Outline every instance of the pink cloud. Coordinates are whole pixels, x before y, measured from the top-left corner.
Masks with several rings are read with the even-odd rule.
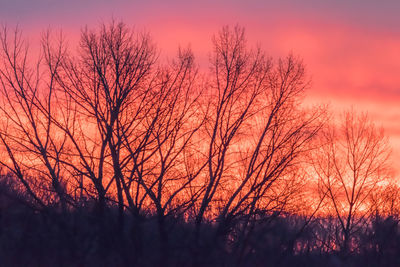
[[[129,25],[136,26],[138,30],[146,29],[150,32],[161,50],[164,57],[174,57],[179,45],[185,47],[189,42],[200,64],[206,66],[211,45],[211,37],[225,24],[233,25],[237,23],[245,27],[250,45],[259,44],[268,54],[276,58],[291,52],[303,58],[312,81],[312,87],[308,93],[308,102],[329,102],[334,110],[341,111],[352,106],[356,109],[369,112],[377,124],[382,124],[391,139],[394,152],[395,161],[400,161],[400,126],[398,122],[400,117],[400,55],[398,51],[400,46],[400,35],[391,28],[385,28],[381,26],[369,27],[348,18],[340,21],[326,11],[322,12],[298,11],[287,5],[284,10],[272,5],[270,9],[267,5],[254,4],[253,10],[247,6],[235,5],[229,6],[225,3],[215,4],[195,4],[181,3],[171,6],[167,4],[141,5],[127,3],[112,7],[104,3],[92,12],[80,12],[80,19],[76,21],[65,16],[57,21],[57,14],[50,15],[55,22],[50,25],[61,29],[73,40],[69,43],[76,42],[80,27],[87,23],[91,27],[98,25],[102,20],[106,21],[113,16],[117,19],[121,18]],[[48,25],[43,18],[27,29],[34,36]],[[25,25],[31,24],[25,20]]]

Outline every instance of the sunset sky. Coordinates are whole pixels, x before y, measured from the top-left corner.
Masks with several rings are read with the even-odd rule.
[[[308,93],[308,101],[316,103],[329,103],[335,112],[340,112],[352,106],[357,110],[368,112],[376,123],[384,127],[393,147],[394,167],[400,160],[400,15],[400,1],[394,0],[379,1],[365,0],[343,1],[345,0],[275,1],[249,0],[245,1],[232,0],[172,1],[84,0],[0,0],[0,22],[12,26],[18,25],[28,36],[35,36],[49,26],[54,29],[60,29],[74,40],[83,26],[95,27],[102,22],[107,22],[113,17],[139,29],[149,31],[165,58],[174,56],[179,45],[184,46],[190,44],[200,64],[205,66],[211,45],[211,36],[223,26],[238,24],[245,27],[250,45],[259,44],[267,53],[275,58],[292,52],[304,59],[308,73],[312,80],[312,87]]]

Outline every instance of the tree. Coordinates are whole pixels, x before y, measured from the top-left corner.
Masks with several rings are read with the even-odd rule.
[[[28,51],[17,30],[10,41],[6,27],[2,33],[2,65],[0,73],[2,100],[0,111],[4,119],[0,132],[0,138],[6,157],[0,159],[0,164],[17,177],[24,189],[41,207],[60,206],[63,211],[80,207],[92,202],[100,222],[109,206],[118,206],[118,224],[121,231],[126,229],[125,219],[128,213],[134,220],[134,236],[141,236],[141,219],[152,218],[157,222],[162,262],[167,262],[169,237],[168,218],[182,218],[194,224],[195,244],[199,245],[203,226],[213,221],[213,237],[217,244],[226,244],[230,237],[245,241],[237,250],[243,255],[249,238],[259,221],[272,221],[292,207],[298,196],[304,175],[302,165],[304,158],[313,148],[312,143],[324,123],[324,109],[302,107],[303,94],[309,85],[302,61],[293,55],[274,61],[260,49],[248,49],[244,29],[224,27],[214,38],[210,72],[205,76],[199,76],[191,49],[180,49],[175,60],[159,63],[156,49],[148,34],[135,32],[122,23],[113,22],[96,30],[83,29],[76,53],[68,50],[62,37],[56,40],[48,31],[42,38],[41,56],[37,62],[28,58]]]
[[[227,26],[213,39],[214,51],[211,61],[212,67],[207,91],[210,96],[208,114],[204,128],[207,144],[204,150],[207,165],[200,199],[195,219],[197,240],[204,217],[217,222],[216,238],[224,240],[236,226],[241,226],[235,229],[245,235],[250,234],[252,226],[259,216],[275,213],[277,214],[284,210],[287,202],[293,195],[296,182],[301,155],[310,150],[308,145],[322,127],[324,110],[318,109],[308,110],[298,107],[304,91],[308,86],[302,62],[292,55],[278,61],[276,65],[260,49],[252,50],[247,48],[243,28],[237,26],[232,30]]]
[[[347,111],[344,115],[343,119],[337,127],[331,126],[326,129],[322,137],[322,146],[316,153],[314,160],[314,170],[319,179],[321,191],[327,192],[327,197],[329,200],[330,207],[335,215],[338,223],[337,236],[337,244],[345,255],[355,249],[355,234],[363,228],[366,224],[371,210],[368,206],[369,199],[378,186],[388,179],[388,160],[390,152],[387,139],[384,134],[382,129],[377,129],[366,114],[358,115],[353,111]]]
[[[118,204],[120,228],[124,225],[124,212],[129,211],[137,218],[153,213],[157,215],[161,237],[165,243],[168,235],[164,225],[165,218],[170,215],[182,215],[193,203],[193,199],[185,198],[187,189],[200,173],[196,166],[189,168],[187,155],[193,155],[194,137],[204,120],[200,113],[198,100],[201,92],[197,86],[197,72],[192,51],[180,49],[176,59],[164,65],[156,64],[156,50],[148,34],[135,33],[122,23],[103,24],[98,31],[83,29],[77,55],[65,49],[62,38],[55,43],[48,31],[43,37],[41,57],[37,62],[28,60],[28,51],[24,46],[20,32],[16,31],[10,42],[6,27],[2,31],[3,63],[0,73],[3,105],[0,109],[5,119],[0,138],[9,157],[1,159],[0,163],[19,177],[26,190],[44,207],[49,204],[42,198],[47,189],[52,194],[47,198],[54,199],[54,192],[65,210],[68,205],[78,206],[88,198],[96,201],[96,210],[101,218],[105,208],[111,203]]]
[[[65,150],[66,135],[57,135],[49,115],[56,112],[54,103],[55,79],[64,51],[62,46],[58,46],[54,51],[53,64],[46,64],[43,55],[35,62],[29,61],[33,58],[28,56],[28,47],[21,37],[21,33],[17,30],[10,35],[5,26],[0,33],[1,54],[0,81],[1,104],[0,109],[2,120],[0,135],[4,157],[0,158],[0,163],[6,171],[14,174],[24,187],[26,191],[42,209],[48,206],[60,204],[63,211],[71,202],[67,193],[67,182],[64,176],[64,170],[61,164],[61,156]],[[48,79],[42,80],[44,74]],[[43,46],[44,54],[46,54],[45,46]]]
[[[139,209],[132,199],[124,172],[124,162],[126,162],[126,154],[123,150],[123,133],[133,131],[143,120],[149,110],[149,103],[154,96],[151,92],[148,81],[151,77],[151,71],[155,61],[155,49],[148,35],[144,34],[136,34],[128,29],[124,24],[112,22],[109,26],[103,25],[98,33],[87,29],[82,32],[79,54],[76,58],[70,54],[64,58],[60,69],[57,73],[57,84],[60,89],[56,94],[64,111],[61,116],[51,116],[52,121],[60,131],[65,133],[70,141],[70,148],[72,157],[63,162],[74,176],[81,177],[93,184],[100,211],[106,204],[106,198],[114,199],[116,195],[121,223],[126,201],[128,202],[127,207],[132,213],[139,214]],[[136,136],[140,138],[144,135],[145,130],[141,130]],[[110,190],[114,192],[107,196]]]
[[[383,131],[376,128],[366,115],[358,115],[352,111],[346,112],[339,126],[334,121],[326,126],[326,108],[305,108],[302,101],[309,84],[303,62],[292,54],[277,60],[270,59],[260,48],[252,49],[247,46],[244,29],[224,27],[214,38],[209,71],[201,75],[191,49],[179,49],[175,59],[160,62],[155,45],[147,33],[137,33],[122,23],[110,22],[95,30],[83,29],[77,51],[69,50],[61,34],[58,39],[49,31],[43,34],[39,58],[30,57],[28,46],[18,29],[11,33],[5,26],[0,32],[0,188],[0,197],[12,202],[0,206],[0,214],[11,214],[14,201],[25,204],[16,218],[30,210],[29,226],[39,229],[37,239],[42,240],[41,231],[52,224],[54,233],[66,239],[57,239],[61,244],[76,232],[82,235],[69,250],[85,254],[89,248],[79,249],[80,243],[104,249],[112,242],[123,263],[130,264],[125,259],[135,259],[139,265],[145,257],[150,264],[169,265],[192,257],[195,264],[201,264],[205,255],[213,265],[249,265],[268,262],[279,264],[319,251],[323,256],[339,249],[343,254],[387,251],[394,255],[393,250],[383,244],[386,235],[397,234],[398,203],[397,184],[389,180],[388,158],[390,153]],[[358,248],[364,238],[369,246],[364,250]],[[101,249],[88,257],[102,258]],[[318,191],[314,187],[313,177],[318,177]],[[13,221],[0,220],[7,228]],[[177,261],[175,251],[184,251]],[[76,229],[81,223],[91,228]],[[397,236],[390,243],[396,244]]]

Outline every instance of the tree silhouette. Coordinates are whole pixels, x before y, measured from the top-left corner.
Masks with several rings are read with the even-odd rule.
[[[55,76],[58,69],[63,52],[60,46],[56,52],[57,56],[53,64],[45,65],[42,57],[35,63],[29,61],[27,44],[22,40],[19,30],[9,34],[7,28],[4,27],[1,32],[2,58],[2,64],[0,70],[0,76],[2,101],[0,109],[3,118],[0,133],[0,138],[3,146],[3,150],[8,157],[2,157],[0,163],[6,170],[14,174],[23,185],[28,193],[42,208],[55,202],[59,202],[64,211],[69,200],[66,191],[66,182],[60,156],[64,151],[66,139],[66,135],[57,135],[53,126],[51,119],[48,115],[53,113],[55,82]],[[48,80],[42,80],[42,75],[47,75]]]
[[[191,49],[179,49],[173,59],[161,62],[155,45],[147,33],[135,32],[124,24],[113,21],[94,30],[84,28],[75,51],[68,47],[63,36],[47,31],[42,36],[40,53],[34,58],[18,29],[12,32],[4,26],[0,33],[0,200],[0,240],[10,240],[10,247],[17,251],[46,251],[46,255],[54,253],[72,265],[101,264],[159,266],[178,265],[294,265],[298,261],[308,265],[316,258],[324,265],[337,249],[355,264],[364,264],[365,254],[372,253],[378,262],[384,252],[394,257],[392,246],[397,245],[398,205],[396,182],[388,183],[389,172],[388,159],[390,151],[385,137],[366,116],[348,111],[340,125],[334,121],[327,123],[327,110],[323,107],[306,108],[302,101],[309,83],[302,60],[292,55],[274,61],[259,48],[248,48],[244,27],[224,27],[213,39],[209,72],[199,69]],[[5,258],[8,265],[30,262],[29,257],[20,259],[0,244],[0,256]],[[39,253],[43,265],[56,265],[60,263]],[[35,245],[18,241],[20,232],[31,237]],[[382,239],[389,233],[394,233],[389,246],[384,245]],[[27,227],[21,224],[21,218],[27,218]]]
[[[358,115],[353,111],[349,111],[345,113],[342,123],[336,128],[332,127],[328,129],[324,133],[323,145],[319,151],[315,161],[315,171],[320,179],[321,190],[326,191],[332,208],[339,224],[336,238],[342,252],[346,254],[355,249],[355,234],[367,224],[371,210],[368,206],[368,200],[381,182],[388,178],[388,159],[390,152],[387,141],[382,130],[377,129],[366,115]]]

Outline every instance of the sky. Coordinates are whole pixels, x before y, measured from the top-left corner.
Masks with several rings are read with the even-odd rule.
[[[394,166],[399,165],[400,159],[400,19],[398,13],[400,9],[400,1],[396,0],[377,1],[373,0],[283,0],[279,1],[257,0],[212,0],[192,1],[176,0],[168,1],[88,0],[0,0],[0,22],[9,26],[18,25],[28,36],[34,36],[49,27],[56,30],[61,29],[68,38],[75,40],[83,26],[95,27],[114,18],[140,30],[149,31],[165,57],[174,57],[179,46],[191,46],[200,64],[206,64],[211,46],[211,37],[224,25],[239,25],[245,27],[249,44],[259,45],[272,57],[277,58],[292,53],[303,59],[312,82],[307,99],[313,103],[328,103],[334,112],[339,113],[352,107],[356,110],[368,113],[378,126],[382,125],[392,144]]]

